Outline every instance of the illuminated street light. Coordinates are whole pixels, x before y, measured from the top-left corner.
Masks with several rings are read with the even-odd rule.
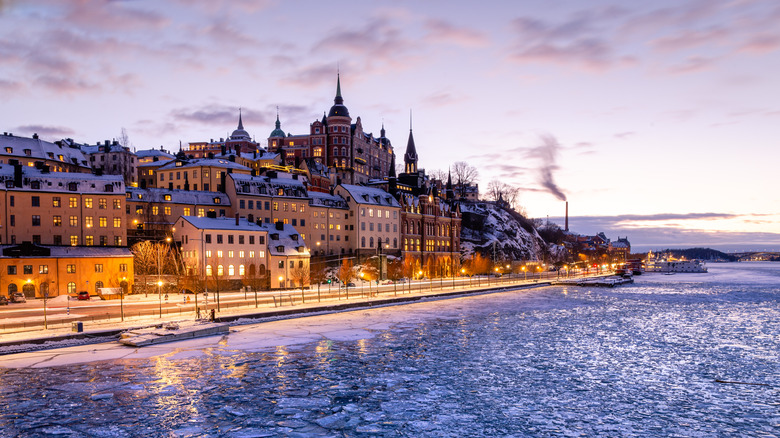
[[[160,280],[159,279],[157,283],[158,287],[159,309],[159,315],[161,319],[162,317],[162,309],[161,305],[162,301],[161,288],[163,284],[164,283]]]

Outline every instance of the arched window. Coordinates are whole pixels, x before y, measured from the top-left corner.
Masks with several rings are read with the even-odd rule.
[[[97,281],[95,284],[95,293],[97,294],[99,291],[99,289],[104,287],[103,282],[101,281]]]
[[[67,285],[67,292],[70,296],[70,294],[75,294],[76,292],[76,286],[75,282],[69,282]]]
[[[361,239],[361,247],[365,247],[365,236],[362,236]]]
[[[369,247],[372,248],[374,247],[374,239],[372,236],[370,239]]]
[[[264,277],[266,274],[266,267],[263,265],[265,264],[260,264],[258,268],[257,276]]]
[[[334,147],[333,150],[333,154],[334,156],[338,154],[338,147]]]
[[[8,290],[9,298],[11,294],[16,292],[18,291],[17,286],[16,284],[12,283],[8,285]]]
[[[206,275],[208,276],[212,276],[213,270],[211,265],[209,264],[210,265],[206,265]]]
[[[223,276],[224,274],[224,268],[221,264],[217,266],[217,276]]]
[[[250,277],[254,277],[256,274],[256,268],[254,264],[250,264],[249,269],[249,275]]]
[[[233,276],[235,275],[235,271],[234,264],[233,266],[232,264],[228,266],[228,274],[229,276]]]
[[[347,151],[346,147],[342,147],[341,150],[342,151],[342,155],[346,156],[347,155]]]
[[[239,274],[240,276],[244,276],[245,274],[245,266],[242,264],[243,265],[239,265]]]
[[[394,238],[393,241],[393,248],[397,248],[398,243],[398,239],[396,238]]]

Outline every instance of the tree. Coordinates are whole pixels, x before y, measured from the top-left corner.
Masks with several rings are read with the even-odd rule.
[[[321,282],[322,283],[327,280],[327,265],[324,261],[322,262],[316,262],[312,265],[310,264],[310,283],[316,283],[317,285],[318,297],[319,295]]]
[[[298,283],[298,284],[303,294],[304,286],[309,283],[310,273],[309,263],[299,263],[296,267],[292,268],[289,272],[289,277],[294,283]]]
[[[403,278],[404,274],[404,264],[403,259],[399,258],[395,258],[388,263],[388,268],[387,277],[394,282]]]
[[[479,175],[477,168],[463,161],[458,161],[453,164],[452,173],[455,178],[456,184],[461,196],[465,195],[467,187],[475,183]]]
[[[428,175],[432,178],[446,184],[447,179],[448,177],[448,173],[440,169],[436,169],[431,171],[430,172],[429,170]]]
[[[501,181],[497,180],[493,180],[488,183],[487,190],[487,196],[489,200],[496,202],[500,199],[503,199],[511,208],[515,209],[519,194],[519,189]]]
[[[223,289],[224,275],[224,267],[222,267],[222,261],[221,257],[215,255],[209,259],[209,263],[212,267],[211,269],[212,289],[216,293],[217,310],[219,310],[220,303],[219,296],[219,292]]]
[[[353,263],[351,259],[344,259],[339,269],[338,274],[338,279],[342,284],[346,285],[354,279],[356,275]]]

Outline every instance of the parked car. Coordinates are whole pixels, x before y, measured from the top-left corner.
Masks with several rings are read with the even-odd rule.
[[[26,299],[23,293],[19,292],[15,292],[11,294],[10,298],[10,302],[15,303],[25,303]]]
[[[9,302],[7,297],[4,295],[0,295],[0,305],[8,305]]]
[[[351,282],[349,282],[348,284],[347,282],[347,287],[356,287],[355,283]]]
[[[80,300],[90,300],[90,297],[89,292],[85,291],[82,291],[78,293],[77,299]]]

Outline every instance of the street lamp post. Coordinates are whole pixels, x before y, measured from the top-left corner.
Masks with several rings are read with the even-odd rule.
[[[162,309],[161,305],[162,301],[161,289],[163,282],[160,280],[159,279],[157,283],[158,287],[159,307],[159,317],[162,318]]]
[[[279,282],[280,290],[280,297],[279,295],[280,303],[280,307],[282,304],[282,298],[283,282],[284,278],[281,274],[278,278]]]
[[[123,288],[120,283],[120,310],[121,320],[123,323],[124,319],[123,302],[124,291],[124,288]],[[122,280],[123,283],[126,283],[126,277],[123,277]]]

